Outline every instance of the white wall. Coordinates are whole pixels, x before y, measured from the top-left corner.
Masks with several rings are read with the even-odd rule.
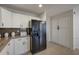
[[[77,48],[79,49],[79,7],[75,7],[73,10],[73,14],[74,12],[73,17],[73,34],[74,32],[73,39],[74,37],[73,42],[74,49]]]
[[[52,26],[51,28],[52,24],[51,26],[52,22],[51,24],[51,18],[50,18],[46,20],[46,25],[47,25],[46,29],[47,33],[47,42],[50,42],[52,38],[52,30],[51,32]]]

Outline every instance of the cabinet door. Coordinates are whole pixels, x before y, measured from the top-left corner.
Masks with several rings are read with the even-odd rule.
[[[30,37],[26,37],[27,42],[26,40],[27,44],[26,42],[27,48],[27,52],[30,51]]]
[[[14,55],[14,39],[13,39],[7,44],[8,46],[7,54],[8,53],[10,55]]]
[[[27,28],[29,25],[29,21],[30,17],[26,15],[15,13],[13,13],[13,25],[14,27],[18,27],[21,28],[19,27],[23,28]]]
[[[12,12],[9,11],[5,9],[1,9],[1,13],[2,19],[1,18],[2,22],[2,27],[11,27],[12,25]]]
[[[24,38],[23,37],[23,41],[24,53],[25,53],[29,51],[30,51],[30,38],[28,37]]]
[[[23,26],[20,27],[24,28],[28,28],[29,26],[30,17],[26,15],[21,14],[20,16],[21,18],[21,22],[19,23]]]
[[[30,50],[30,43],[29,38],[26,37],[24,38],[15,39],[15,54],[24,54]]]
[[[27,48],[27,39],[26,38],[22,38],[22,42],[23,48],[23,53],[26,53],[28,51]]]
[[[12,27],[19,28],[20,28],[20,21],[22,20],[20,14],[14,13],[13,14],[13,18],[12,23]]]
[[[15,39],[15,53],[16,55],[21,54],[25,53],[24,52],[24,50],[22,38],[18,38],[20,39]]]

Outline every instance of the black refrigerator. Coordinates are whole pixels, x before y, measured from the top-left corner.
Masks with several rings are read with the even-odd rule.
[[[32,54],[34,54],[43,50],[46,49],[46,22],[44,22],[37,20],[31,20],[31,39],[30,44],[31,42],[30,46],[31,44],[30,48],[32,49],[30,49]]]

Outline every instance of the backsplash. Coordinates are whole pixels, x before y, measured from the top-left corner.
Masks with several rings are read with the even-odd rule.
[[[14,32],[15,32],[15,36],[19,36],[20,34],[20,28],[0,28],[0,30],[1,38],[2,36],[3,38],[5,33],[9,33],[9,37],[11,37],[11,33]]]
[[[29,28],[0,28],[0,33],[2,38],[3,38],[5,33],[9,33],[9,37],[11,37],[11,33],[14,32],[15,32],[15,36],[20,36],[20,32],[27,32],[27,35],[31,34],[30,33]]]

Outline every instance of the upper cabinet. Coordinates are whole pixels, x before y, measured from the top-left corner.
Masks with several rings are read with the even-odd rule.
[[[29,22],[30,18],[29,16],[17,13],[13,13],[13,22],[12,20],[13,24],[13,28],[14,27],[27,28],[29,26]]]
[[[40,18],[26,15],[14,12],[11,11],[5,8],[0,7],[0,27],[3,28],[28,28],[29,26],[29,21],[33,20],[31,19],[40,20]]]
[[[22,19],[21,17],[22,21],[21,19],[21,24],[23,28],[28,28],[29,26],[30,17],[26,15],[21,15]]]
[[[20,28],[20,23],[21,19],[20,14],[14,13],[13,14],[12,26],[14,28]]]
[[[0,18],[1,16],[0,21],[0,27],[11,27],[12,25],[12,20],[11,22],[12,18],[12,12],[9,11],[3,8],[0,8]]]

